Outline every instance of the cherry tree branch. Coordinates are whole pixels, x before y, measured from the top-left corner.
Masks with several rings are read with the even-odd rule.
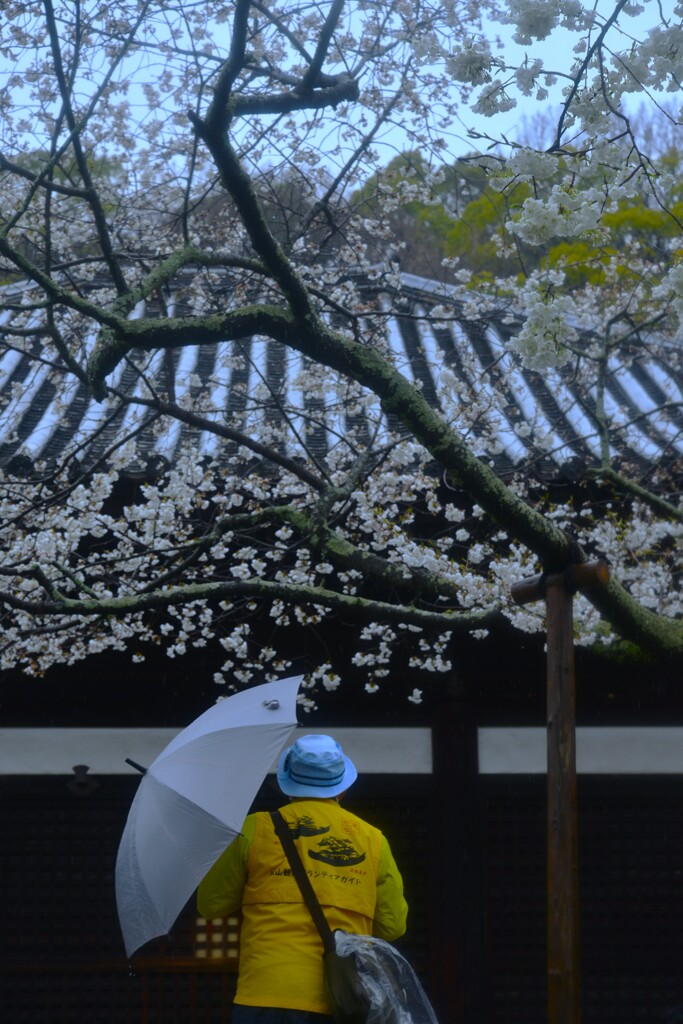
[[[222,601],[242,598],[286,601],[298,605],[315,605],[334,611],[342,611],[345,615],[358,621],[367,622],[379,620],[397,624],[403,623],[431,629],[444,629],[468,633],[475,629],[487,628],[500,621],[499,613],[492,611],[466,613],[420,609],[410,605],[401,605],[339,593],[323,587],[280,583],[258,579],[185,584],[146,594],[136,594],[118,598],[86,598],[78,599],[62,597],[35,566],[30,574],[38,582],[46,585],[48,596],[42,600],[22,598],[8,591],[0,591],[0,604],[38,616],[56,615],[91,617],[112,616],[117,617],[162,609],[199,601]]]
[[[671,520],[683,524],[683,509],[662,497],[651,490],[628,478],[607,464],[606,466],[592,467],[588,470],[588,476],[593,479],[603,479],[615,484],[623,494],[630,494],[639,499],[646,505]]]
[[[614,10],[601,29],[593,44],[589,47],[579,69],[573,77],[572,84],[562,106],[561,114],[558,120],[555,138],[547,152],[555,152],[562,149],[562,138],[565,123],[578,90],[581,79],[586,72],[594,55],[602,45],[607,34],[618,18],[622,10],[630,0],[618,0]]]

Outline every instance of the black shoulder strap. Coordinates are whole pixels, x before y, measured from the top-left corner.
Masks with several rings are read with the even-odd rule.
[[[323,945],[326,950],[335,948],[334,937],[317,898],[293,840],[286,822],[277,810],[270,812],[274,827],[291,867],[294,876],[299,885],[301,892],[323,941]]]

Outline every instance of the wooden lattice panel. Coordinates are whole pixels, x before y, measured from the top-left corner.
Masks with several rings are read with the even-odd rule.
[[[612,778],[582,777],[579,784],[579,820],[581,983],[584,1024],[672,1024],[683,1019],[683,782],[679,777],[638,779],[628,776]],[[545,779],[540,777],[482,778],[485,855],[487,937],[485,954],[491,1024],[546,1024],[545,945],[546,911],[545,880]]]

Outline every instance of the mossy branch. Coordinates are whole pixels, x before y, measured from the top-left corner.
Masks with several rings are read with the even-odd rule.
[[[232,601],[242,599],[283,600],[292,605],[318,606],[334,611],[341,611],[347,616],[363,622],[378,621],[469,633],[473,629],[487,628],[502,620],[498,612],[492,611],[469,613],[426,610],[409,605],[398,605],[340,593],[321,587],[280,583],[258,579],[188,584],[157,591],[120,597],[72,599],[64,597],[33,600],[18,597],[12,593],[0,591],[0,604],[38,616],[123,617],[199,601]]]
[[[587,474],[590,478],[607,480],[614,484],[623,494],[630,494],[640,499],[644,504],[665,517],[677,522],[683,522],[683,509],[675,505],[634,481],[630,480],[609,466],[589,468]]]
[[[192,345],[218,343],[256,334],[264,334],[287,343],[294,328],[294,319],[287,310],[267,305],[245,306],[226,313],[209,314],[203,317],[158,318],[146,320],[117,320],[115,328],[108,327],[102,330],[88,362],[87,371],[88,382],[96,398],[102,399],[106,393],[105,380],[130,351],[137,348],[146,351],[180,348]]]

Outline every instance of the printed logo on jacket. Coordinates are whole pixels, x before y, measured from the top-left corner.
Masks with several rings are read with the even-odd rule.
[[[331,825],[317,825],[310,816],[303,816],[287,824],[293,839],[314,837],[319,835],[324,836],[317,844],[317,849],[308,848],[306,852],[308,857],[328,865],[338,867],[348,867],[360,864],[366,859],[366,852],[358,850],[349,839],[331,833]]]

